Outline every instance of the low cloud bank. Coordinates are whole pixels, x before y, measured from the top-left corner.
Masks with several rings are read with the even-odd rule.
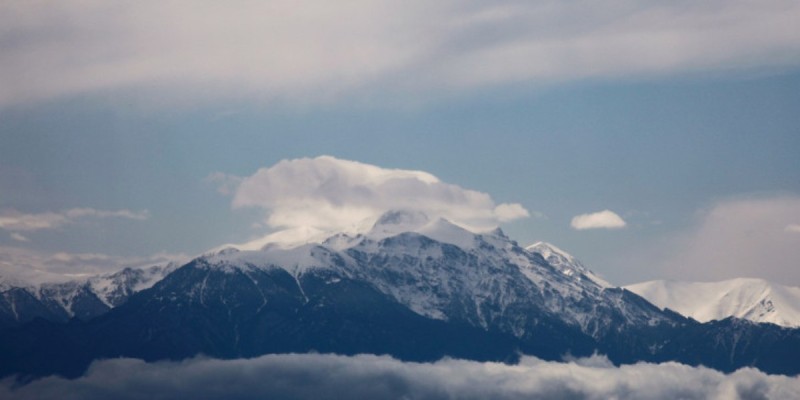
[[[10,378],[0,382],[0,399],[152,399],[167,398],[228,399],[270,398],[293,399],[376,398],[391,399],[507,399],[530,398],[566,399],[775,399],[800,398],[800,377],[770,376],[753,369],[743,369],[727,375],[710,369],[673,363],[631,365],[614,367],[603,357],[596,356],[567,363],[546,362],[533,357],[524,357],[519,365],[446,359],[433,363],[417,363],[403,362],[390,357],[369,355],[349,356],[310,354],[265,355],[254,359],[224,360],[197,358],[180,362],[147,363],[132,359],[105,360],[94,363],[85,376],[75,380],[47,377],[17,388]]]

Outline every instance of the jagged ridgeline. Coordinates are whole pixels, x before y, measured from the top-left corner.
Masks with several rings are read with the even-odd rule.
[[[195,259],[182,266],[156,269],[136,285],[127,284],[127,295],[116,305],[101,293],[115,292],[115,283],[83,287],[107,307],[89,316],[77,312],[74,300],[66,313],[38,311],[26,316],[20,314],[19,288],[4,288],[2,308],[4,328],[0,332],[0,374],[44,375],[55,373],[71,376],[82,374],[93,359],[132,356],[146,360],[181,359],[199,354],[223,358],[249,357],[271,353],[304,352],[388,354],[404,360],[429,361],[447,357],[513,362],[523,353],[549,360],[602,353],[615,363],[676,361],[728,371],[749,365],[771,373],[800,374],[800,330],[733,319],[701,323],[657,307],[632,292],[611,286],[569,255],[544,242],[524,248],[498,230],[477,234],[442,219],[432,220],[418,213],[390,212],[364,233],[352,234],[339,233],[313,243],[269,244],[257,250],[222,249]],[[25,309],[47,308],[47,295],[30,292],[26,301],[42,303]]]

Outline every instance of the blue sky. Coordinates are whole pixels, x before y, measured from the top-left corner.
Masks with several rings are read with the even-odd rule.
[[[504,230],[523,245],[544,239],[569,251],[619,285],[655,278],[712,280],[748,275],[800,286],[800,42],[800,31],[794,25],[800,6],[790,1],[704,3],[612,2],[601,8],[579,2],[428,4],[415,2],[355,3],[337,7],[315,3],[230,7],[142,4],[130,5],[85,4],[44,7],[5,4],[0,50],[0,126],[0,262],[73,273],[203,252],[224,243],[241,243],[275,229],[264,222],[269,208],[233,207],[233,196],[220,193],[212,175],[220,173],[244,179],[283,160],[325,155],[386,168],[425,171],[450,184],[490,195],[495,203],[519,203],[531,217],[500,222]],[[626,223],[622,228],[574,229],[573,217],[610,209]]]

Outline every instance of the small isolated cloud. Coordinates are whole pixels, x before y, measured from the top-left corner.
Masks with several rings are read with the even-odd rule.
[[[75,208],[60,212],[30,213],[22,213],[15,210],[7,210],[0,213],[0,228],[12,232],[27,232],[41,230],[55,229],[74,222],[80,219],[89,218],[120,218],[136,220],[143,220],[149,218],[149,212],[145,210],[137,212],[125,209],[112,211],[87,208]],[[17,240],[22,237],[18,233],[16,237],[12,236]]]
[[[267,213],[266,223],[270,228],[285,229],[305,227],[328,231],[350,231],[358,224],[372,220],[389,210],[413,210],[423,212],[432,218],[442,217],[469,228],[480,230],[492,229],[500,223],[530,216],[528,211],[518,203],[496,204],[488,194],[463,188],[456,185],[443,182],[431,174],[421,171],[382,168],[377,166],[325,156],[314,158],[306,158],[282,161],[272,167],[259,169],[253,176],[241,178],[218,174],[211,176],[233,193],[232,207],[237,208],[252,207],[264,209]],[[237,182],[235,188],[228,186],[233,182]]]
[[[290,399],[500,399],[653,399],[800,399],[800,378],[767,375],[757,370],[747,368],[728,374],[702,367],[693,367],[675,363],[653,364],[644,363],[614,367],[606,360],[575,361],[570,363],[546,362],[533,357],[524,357],[518,365],[446,359],[433,363],[402,362],[387,356],[360,355],[350,356],[311,354],[262,355],[251,359],[222,360],[197,358],[179,362],[146,363],[140,360],[119,358],[95,362],[85,376],[72,380],[56,377],[43,378],[22,386],[15,385],[11,378],[0,382],[0,398],[11,400],[22,399],[113,399],[128,400],[160,398],[244,399],[263,398]]]
[[[800,233],[800,224],[788,224],[784,229],[786,232],[795,233]]]
[[[605,210],[598,212],[578,215],[572,218],[571,223],[572,228],[577,230],[596,229],[617,229],[626,227],[626,222],[617,214],[609,210]]]

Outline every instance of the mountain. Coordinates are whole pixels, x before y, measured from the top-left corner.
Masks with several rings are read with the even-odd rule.
[[[37,274],[32,280],[30,276],[22,278],[7,273],[0,277],[0,329],[20,325],[39,318],[51,321],[65,322],[72,318],[87,320],[94,318],[123,303],[134,293],[150,287],[176,268],[175,263],[141,268],[126,268],[118,272],[88,276],[73,277],[44,273]]]
[[[748,365],[773,373],[800,374],[800,331],[733,319],[704,324],[658,308],[631,291],[598,283],[589,270],[550,245],[524,249],[499,230],[475,233],[443,219],[432,219],[416,212],[396,211],[385,214],[361,233],[338,233],[319,241],[294,236],[295,243],[267,244],[253,251],[228,248],[206,254],[166,274],[151,287],[129,295],[127,301],[94,318],[64,322],[40,319],[0,331],[0,377],[15,374],[38,376],[56,373],[74,377],[83,373],[93,359],[131,357],[147,360],[182,359],[200,354],[222,358],[250,357],[271,353],[303,352],[388,354],[403,360],[430,361],[446,356],[478,360],[513,362],[523,353],[550,360],[604,353],[615,363],[677,361],[729,371]]]
[[[800,328],[800,288],[779,285],[760,279],[741,278],[715,282],[682,282],[657,280],[626,286],[625,288],[640,295],[659,307],[670,309],[699,321],[704,322],[734,317],[760,323],[771,323],[786,327]]]
[[[196,266],[227,271],[244,271],[281,269],[293,277],[302,293],[304,278],[322,274],[364,283],[417,314],[430,319],[463,323],[486,330],[492,328],[524,338],[534,326],[543,320],[552,320],[589,336],[601,335],[612,329],[643,324],[666,324],[674,322],[648,303],[640,301],[619,301],[623,297],[637,297],[618,289],[608,290],[582,274],[571,276],[550,264],[538,253],[525,250],[498,230],[480,234],[473,233],[444,219],[429,220],[426,216],[414,212],[394,211],[383,215],[367,233],[354,235],[336,234],[318,244],[308,243],[293,247],[267,245],[258,251],[239,251],[229,249],[197,259]]]

